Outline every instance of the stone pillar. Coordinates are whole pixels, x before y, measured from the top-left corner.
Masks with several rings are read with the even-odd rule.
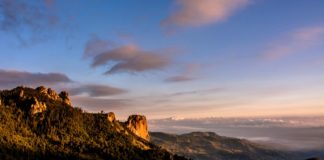
[[[148,131],[148,127],[146,117],[142,115],[131,115],[126,122],[126,125],[128,129],[138,136],[148,141],[149,141],[150,137]]]

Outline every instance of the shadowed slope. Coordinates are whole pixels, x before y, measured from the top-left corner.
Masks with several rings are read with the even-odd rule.
[[[179,135],[169,134],[158,132],[151,132],[151,138],[152,142],[174,153],[182,155],[186,155],[192,158],[199,160],[263,160],[287,160],[294,159],[289,155],[283,152],[277,150],[271,149],[261,145],[253,143],[247,140],[241,139],[232,138],[220,136],[212,132],[194,132],[186,134]]]

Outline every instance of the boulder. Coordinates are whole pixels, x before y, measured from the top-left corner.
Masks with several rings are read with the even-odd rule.
[[[114,122],[116,120],[115,115],[113,112],[109,112],[107,115],[107,120],[110,122]]]
[[[39,93],[47,95],[48,93],[48,89],[47,88],[43,86],[40,86],[35,89],[39,92]]]
[[[59,97],[55,91],[50,88],[48,88],[47,91],[47,95],[50,99],[57,100],[59,99]]]
[[[71,102],[69,98],[68,92],[64,91],[62,91],[59,95],[60,98],[62,99],[63,103],[70,105],[71,105]]]
[[[20,90],[19,93],[19,98],[23,99],[24,97],[24,90]]]
[[[43,86],[38,86],[40,87],[35,88],[36,91],[41,94],[44,95],[53,100],[59,100],[60,97],[58,95],[55,91],[50,88],[47,88]]]
[[[45,103],[41,102],[38,101],[37,98],[33,97],[32,99],[32,103],[30,107],[30,113],[33,115],[37,113],[38,113],[42,112],[47,109],[47,107]]]
[[[131,115],[125,123],[126,123],[126,127],[132,132],[136,135],[148,141],[149,141],[150,137],[148,131],[148,127],[146,117],[142,115]]]

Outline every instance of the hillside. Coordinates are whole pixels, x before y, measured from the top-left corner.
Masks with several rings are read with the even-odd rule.
[[[165,150],[161,149],[148,141],[149,137],[147,127],[145,116],[134,115],[130,116],[127,122],[119,122],[113,113],[87,113],[82,110],[83,109],[72,107],[67,91],[59,94],[52,90],[44,87],[39,87],[35,89],[24,87],[18,87],[11,90],[6,90],[0,91],[0,159],[105,159],[124,160],[128,159],[137,160],[147,159],[154,160],[181,160],[185,158],[174,155]]]
[[[158,132],[150,132],[152,142],[174,153],[182,155],[186,155],[194,159],[201,160],[288,160],[295,159],[289,154],[276,150],[257,144],[251,142],[247,140],[226,137],[220,136],[212,132],[194,132],[186,134],[179,135],[169,134]]]

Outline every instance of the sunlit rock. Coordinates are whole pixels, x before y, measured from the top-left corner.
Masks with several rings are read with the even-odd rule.
[[[59,95],[60,98],[62,99],[63,103],[70,105],[71,105],[71,102],[69,98],[68,92],[64,91],[62,91]]]
[[[131,131],[136,135],[146,140],[149,140],[150,138],[148,131],[148,127],[146,117],[142,115],[131,115],[126,122],[126,124],[127,128]]]
[[[47,108],[46,104],[42,102],[40,102],[36,99],[38,98],[33,97],[32,99],[32,103],[30,107],[30,113],[33,115],[37,113],[39,113],[45,111]]]
[[[115,115],[113,112],[109,112],[107,115],[107,120],[110,122],[114,122],[116,120]]]
[[[47,95],[48,93],[48,89],[47,88],[43,86],[40,86],[35,89],[39,92],[39,93]]]
[[[50,99],[57,100],[59,99],[59,97],[55,91],[50,88],[48,88],[47,91],[47,95]]]

